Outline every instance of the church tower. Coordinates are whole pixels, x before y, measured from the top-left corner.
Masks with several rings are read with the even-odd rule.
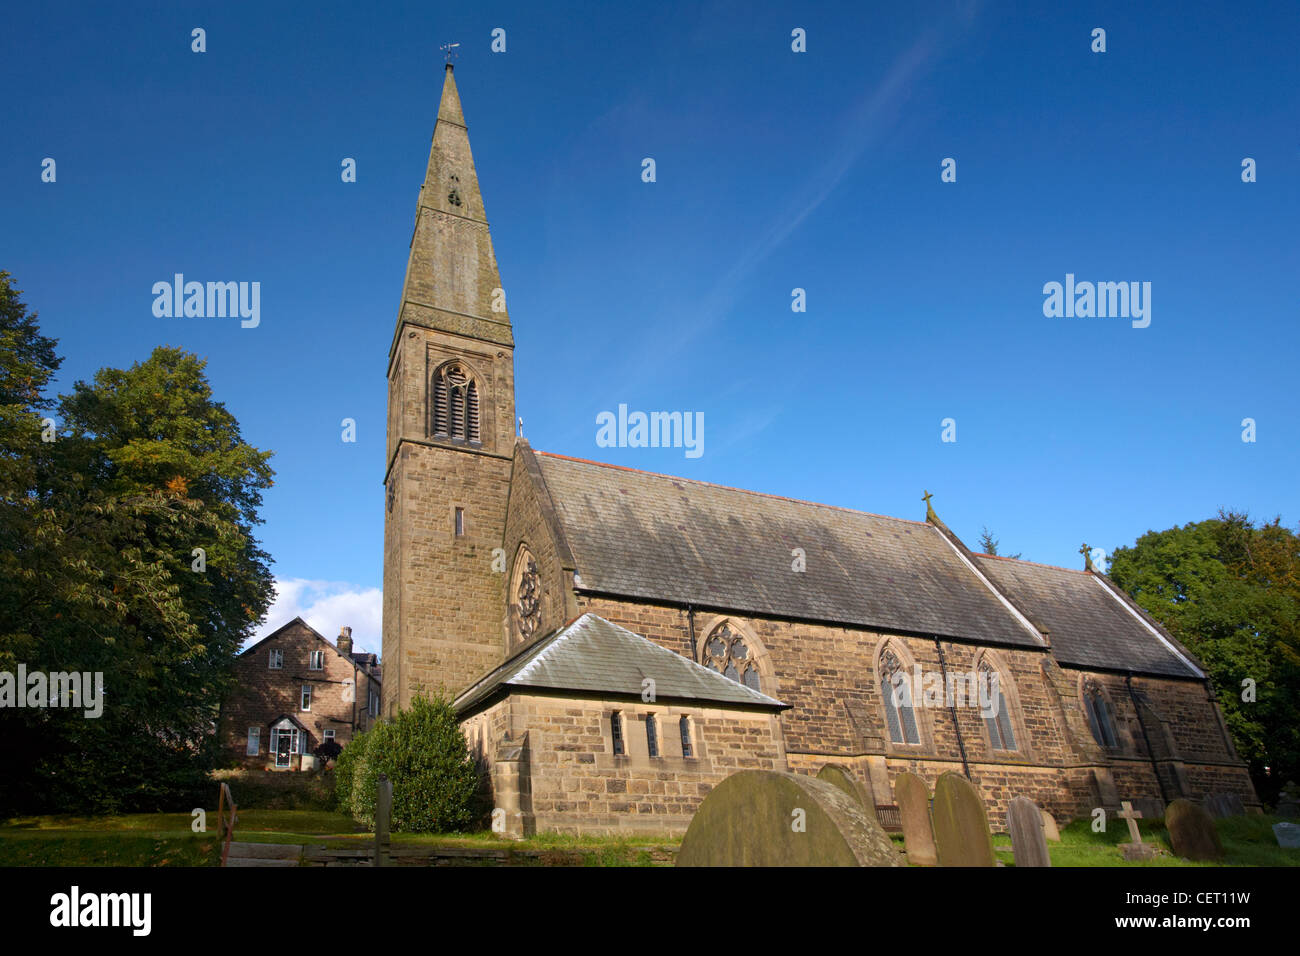
[[[504,573],[496,550],[502,545],[514,442],[513,338],[452,66],[448,64],[426,172],[420,191],[395,335],[389,352],[383,604],[383,714],[407,707],[414,694],[442,689],[453,696],[503,659]]]

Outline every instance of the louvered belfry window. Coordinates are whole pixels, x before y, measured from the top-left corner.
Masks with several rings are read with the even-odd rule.
[[[477,384],[465,366],[458,362],[452,362],[442,367],[435,373],[431,397],[432,419],[432,433],[434,437],[476,444],[480,442],[480,411]]]

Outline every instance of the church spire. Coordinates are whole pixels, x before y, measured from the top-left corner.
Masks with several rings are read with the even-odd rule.
[[[404,323],[506,346],[513,346],[512,332],[469,141],[468,131],[451,62],[444,69],[444,82],[426,172],[420,191],[398,321],[398,334]]]

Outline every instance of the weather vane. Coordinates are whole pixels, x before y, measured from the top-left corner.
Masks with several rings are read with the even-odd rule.
[[[446,43],[440,46],[440,49],[444,54],[446,62],[450,64],[453,60],[458,58],[458,52],[455,51],[460,45],[459,41],[451,43]]]

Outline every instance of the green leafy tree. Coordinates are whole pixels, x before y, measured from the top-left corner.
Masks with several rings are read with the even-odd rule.
[[[200,359],[179,349],[161,348],[129,369],[103,369],[91,383],[79,382],[57,403],[58,433],[42,441],[39,415],[51,407],[49,400],[7,386],[17,382],[30,391],[46,384],[57,365],[51,341],[41,336],[7,280],[0,291],[0,392],[6,403],[0,424],[6,431],[0,576],[0,667],[11,670],[20,661],[31,670],[103,673],[103,716],[87,719],[83,709],[0,710],[0,809],[75,811],[145,810],[189,805],[216,756],[214,730],[219,701],[230,686],[233,657],[269,606],[273,579],[254,534],[261,491],[270,485],[269,455],[244,443],[234,417],[213,398]]]
[[[1108,574],[1204,663],[1238,750],[1249,765],[1260,795],[1271,801],[1286,781],[1300,778],[1300,538],[1277,521],[1258,525],[1243,514],[1221,511],[1217,518],[1144,535],[1133,546],[1115,550]]]
[[[385,774],[393,784],[392,831],[397,832],[444,833],[471,830],[483,822],[484,808],[479,800],[480,776],[478,765],[467,745],[450,703],[441,696],[432,698],[416,697],[409,708],[398,713],[394,719],[380,723],[366,733],[363,751],[349,761],[349,752],[358,744],[356,738],[345,748],[336,769],[339,777],[335,793],[346,793],[346,805],[358,823],[374,828],[375,793],[380,774]],[[352,776],[345,789],[344,771]]]

